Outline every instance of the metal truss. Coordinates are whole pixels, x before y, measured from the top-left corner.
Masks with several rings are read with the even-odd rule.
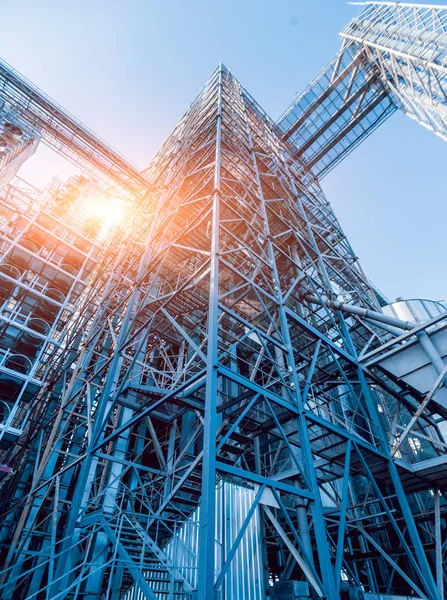
[[[3,540],[8,550],[2,574],[2,597],[68,599],[168,598],[209,600],[264,599],[273,581],[306,581],[312,596],[338,599],[345,585],[377,594],[415,594],[422,599],[442,599],[442,538],[445,528],[444,482],[419,465],[427,459],[441,462],[446,445],[439,428],[438,395],[445,374],[442,370],[426,395],[398,376],[385,363],[388,347],[404,348],[420,332],[414,324],[383,314],[376,296],[315,177],[294,158],[275,125],[228,70],[220,64],[146,172],[152,189],[102,254],[87,291],[77,305],[70,332],[83,334],[63,347],[75,355],[55,365],[33,402],[42,412],[38,425],[27,420],[26,443],[5,451],[13,470],[3,482]],[[237,535],[230,532],[221,503],[223,487],[248,500],[245,511],[240,513]],[[262,560],[263,573],[257,581],[245,576],[240,550],[244,546],[247,561]],[[185,543],[186,530],[196,542]]]
[[[93,132],[20,74],[4,61],[0,60],[0,98],[6,101],[20,117],[24,121],[42,133],[42,141],[51,148],[81,168],[88,168],[90,172],[94,166],[96,176],[104,181],[104,185],[109,187],[113,183],[116,194],[118,190],[128,196],[130,191],[135,195],[146,191],[148,187],[148,181],[144,178],[136,167]]]
[[[362,44],[370,64],[374,65],[398,106],[409,116],[416,120],[442,138],[447,140],[447,44],[446,40],[447,26],[447,7],[443,6],[378,3],[368,3],[358,18],[353,19],[341,33],[343,39]]]
[[[365,7],[359,16],[352,19],[341,33],[343,47],[333,60],[297,99],[278,121],[283,140],[288,140],[294,157],[299,158],[321,179],[398,108],[442,138],[447,140],[447,45],[446,41],[447,21],[447,8],[443,6],[382,2],[353,2]]]
[[[343,43],[341,50],[327,66],[296,100],[279,119],[277,124],[282,140],[288,142],[292,149],[292,157],[301,159],[304,167],[310,169],[320,180],[396,110],[396,105],[390,97],[388,90],[381,80],[376,68],[370,64],[365,50],[356,43]]]

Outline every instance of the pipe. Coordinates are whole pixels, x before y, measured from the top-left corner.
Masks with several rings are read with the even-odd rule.
[[[401,336],[402,334],[402,330],[397,328],[374,320],[369,318],[365,319],[373,325],[397,337]]]
[[[314,295],[306,292],[302,297],[308,302],[331,308],[337,311],[337,310],[382,323],[403,330],[408,331],[414,329],[417,325],[408,321],[404,321],[372,310],[357,306],[327,299],[321,299]]]

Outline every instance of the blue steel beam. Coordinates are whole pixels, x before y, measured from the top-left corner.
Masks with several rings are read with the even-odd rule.
[[[208,351],[206,359],[206,390],[204,420],[203,463],[202,473],[199,550],[201,557],[199,565],[199,585],[198,594],[199,600],[206,600],[214,596],[215,569],[215,538],[216,504],[215,492],[216,480],[216,458],[215,447],[218,422],[217,406],[218,378],[217,370],[218,366],[219,277],[220,231],[221,160],[222,144],[222,88],[223,66],[222,63],[218,70],[216,129],[212,223],[211,244],[210,252],[211,262],[209,294],[208,333]]]

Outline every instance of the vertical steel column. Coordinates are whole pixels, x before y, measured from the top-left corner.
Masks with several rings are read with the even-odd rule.
[[[206,394],[205,403],[203,440],[202,484],[201,489],[198,573],[199,586],[198,591],[198,600],[214,600],[216,497],[215,493],[216,477],[216,448],[218,372],[218,324],[219,274],[220,178],[222,122],[222,101],[223,65],[220,63],[218,78],[218,100],[216,130],[216,143],[211,240],[208,330],[207,362],[206,367]]]

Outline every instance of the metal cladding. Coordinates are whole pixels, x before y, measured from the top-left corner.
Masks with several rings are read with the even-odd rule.
[[[440,311],[421,321],[407,318],[395,308],[381,311],[386,301],[366,277],[316,178],[348,152],[340,128],[318,148],[316,130],[307,129],[314,111],[322,133],[341,123],[320,95],[312,92],[303,119],[297,111],[288,123],[289,134],[272,121],[227,68],[220,64],[145,172],[136,176],[130,164],[99,140],[85,153],[94,135],[37,90],[26,118],[31,122],[43,106],[43,139],[55,140],[49,115],[54,113],[74,135],[76,144],[59,135],[63,155],[77,156],[90,171],[41,195],[17,182],[2,191],[0,290],[0,404],[0,481],[1,547],[0,597],[22,600],[261,600],[288,597],[328,599],[402,597],[443,600],[446,476],[445,406],[447,313]],[[351,68],[349,119],[370,110],[361,127],[374,128],[391,106],[385,87],[374,75],[374,88],[363,87],[369,76],[363,61],[348,53],[330,68],[334,86],[347,84],[336,74]],[[119,191],[133,205],[104,242],[101,225],[88,217],[89,190],[103,194],[106,180],[120,182]],[[2,76],[16,86],[22,76],[4,70]],[[307,149],[300,153],[298,137],[306,129]],[[20,99],[22,109],[31,84],[25,81]],[[335,88],[320,77],[320,81],[330,98]],[[354,96],[366,100],[356,112]],[[117,167],[108,177],[105,160]]]
[[[248,526],[244,532],[230,565],[228,575],[224,580],[222,593],[225,597],[243,600],[262,600],[265,596],[262,557],[262,544],[260,507],[257,506]],[[215,524],[215,548],[216,578],[220,575],[233,545],[255,500],[256,494],[254,490],[221,480],[216,489],[217,518]],[[200,506],[197,508],[179,528],[164,548],[167,559],[176,568],[176,599],[181,600],[189,600],[191,594],[183,590],[185,579],[195,591],[198,586],[198,573]],[[145,578],[153,583],[153,589],[157,598],[163,599],[169,592],[171,581],[163,578],[163,574],[158,569],[145,572]],[[135,583],[123,596],[123,600],[144,600],[144,594]]]

